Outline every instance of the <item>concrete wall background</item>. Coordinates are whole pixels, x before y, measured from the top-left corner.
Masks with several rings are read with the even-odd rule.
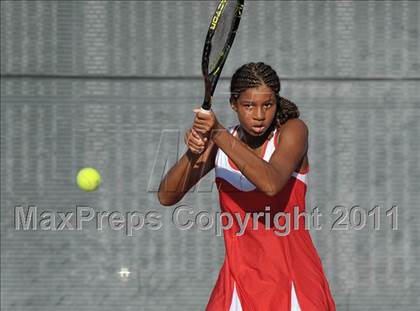
[[[12,310],[204,310],[224,256],[223,239],[210,230],[179,230],[171,221],[173,209],[160,207],[155,192],[167,161],[170,166],[184,150],[182,135],[193,119],[192,109],[201,103],[203,90],[200,74],[201,51],[208,21],[215,2],[95,1],[2,1],[1,9],[1,308]],[[317,207],[324,214],[322,230],[311,230],[339,310],[417,310],[419,305],[419,180],[420,84],[419,17],[420,5],[414,1],[315,1],[307,3],[302,1],[247,1],[239,32],[216,93],[215,112],[225,126],[236,124],[236,118],[227,106],[229,79],[236,67],[248,61],[264,61],[275,67],[282,79],[282,93],[298,105],[310,130],[310,159],[311,169],[307,209]],[[74,212],[77,205],[90,206],[97,212],[159,212],[163,228],[155,231],[145,227],[129,236],[106,225],[100,232],[92,221],[80,230],[15,230],[15,206],[32,206],[37,206],[39,212]],[[374,231],[371,216],[363,229],[329,230],[337,218],[332,209],[341,204],[348,209],[357,204],[365,213],[379,204],[381,228]],[[180,204],[213,214],[219,210],[217,190],[211,188],[213,171],[193,193],[188,194]],[[96,166],[105,181],[96,193],[83,193],[73,184],[77,171],[83,166]],[[398,230],[393,230],[384,212],[397,204]],[[131,272],[127,278],[118,274],[124,267]]]

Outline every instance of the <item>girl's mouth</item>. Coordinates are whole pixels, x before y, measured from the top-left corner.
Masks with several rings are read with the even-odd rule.
[[[252,129],[255,133],[260,134],[264,132],[265,127],[263,126],[252,126]]]

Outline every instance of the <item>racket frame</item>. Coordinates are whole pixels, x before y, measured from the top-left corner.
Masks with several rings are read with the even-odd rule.
[[[211,107],[212,98],[219,78],[224,65],[231,48],[237,32],[242,14],[244,4],[244,0],[220,0],[215,12],[212,17],[206,37],[202,57],[202,72],[204,79],[205,95],[201,109],[204,111],[209,111]],[[218,59],[211,72],[209,72],[209,58],[212,46],[211,42],[217,28],[220,19],[228,2],[229,1],[236,1],[235,15],[230,26],[229,35],[220,54]]]

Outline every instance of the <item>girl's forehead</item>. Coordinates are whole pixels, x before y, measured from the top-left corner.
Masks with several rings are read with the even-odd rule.
[[[262,100],[267,99],[271,99],[274,94],[273,90],[267,86],[265,85],[261,85],[261,86],[253,88],[249,88],[240,93],[240,99],[260,99]]]

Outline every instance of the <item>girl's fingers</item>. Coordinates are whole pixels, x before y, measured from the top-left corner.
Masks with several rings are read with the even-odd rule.
[[[193,109],[193,112],[197,113],[196,114],[196,118],[203,120],[205,120],[209,118],[209,113],[202,112],[200,108],[195,108],[197,109]]]
[[[207,123],[209,122],[198,119],[195,119],[193,122],[194,126],[195,125],[205,126],[209,124]]]
[[[194,137],[198,139],[201,139],[201,137],[197,131],[193,128],[192,127],[192,132]]]
[[[204,141],[202,140],[200,136],[196,135],[192,135],[194,136],[191,136],[191,141],[195,144],[200,145],[204,145]]]
[[[206,143],[208,139],[207,139],[206,135],[208,134],[204,131],[202,130],[195,130],[195,134],[196,132],[198,136],[200,141],[203,141],[201,142]]]
[[[189,128],[185,133],[184,137],[184,141],[189,150],[193,153],[198,155],[204,152],[208,138],[204,137],[202,133],[199,133],[203,130],[194,128]]]
[[[202,153],[198,150],[197,149],[189,148],[191,151],[192,152],[195,154],[199,154]]]
[[[188,146],[190,150],[196,153],[200,153],[203,152],[204,148],[203,146],[199,146],[191,144]]]
[[[210,131],[208,129],[207,126],[199,125],[194,124],[193,127],[196,131],[202,133],[206,133]]]
[[[192,129],[193,133],[193,136],[204,145],[204,142],[207,141],[207,138],[206,138],[199,134],[196,130]]]
[[[202,113],[198,114],[196,116],[197,119],[202,120],[208,120],[209,118],[210,117],[206,114]]]
[[[194,130],[192,129],[187,131],[185,136],[184,140],[189,149],[194,152],[197,153],[201,153],[204,149],[205,145],[202,139],[200,138],[196,138],[194,135]]]
[[[213,119],[214,117],[214,115],[212,111],[208,112],[202,112],[201,109],[194,109],[196,110],[192,110],[196,113],[196,119],[200,120],[201,121],[208,121]]]
[[[188,145],[193,147],[194,148],[199,149],[205,146],[199,142],[198,142],[191,140],[190,141]]]
[[[192,131],[188,130],[185,134],[184,137],[184,141],[187,146],[189,144],[190,136],[190,132]]]

